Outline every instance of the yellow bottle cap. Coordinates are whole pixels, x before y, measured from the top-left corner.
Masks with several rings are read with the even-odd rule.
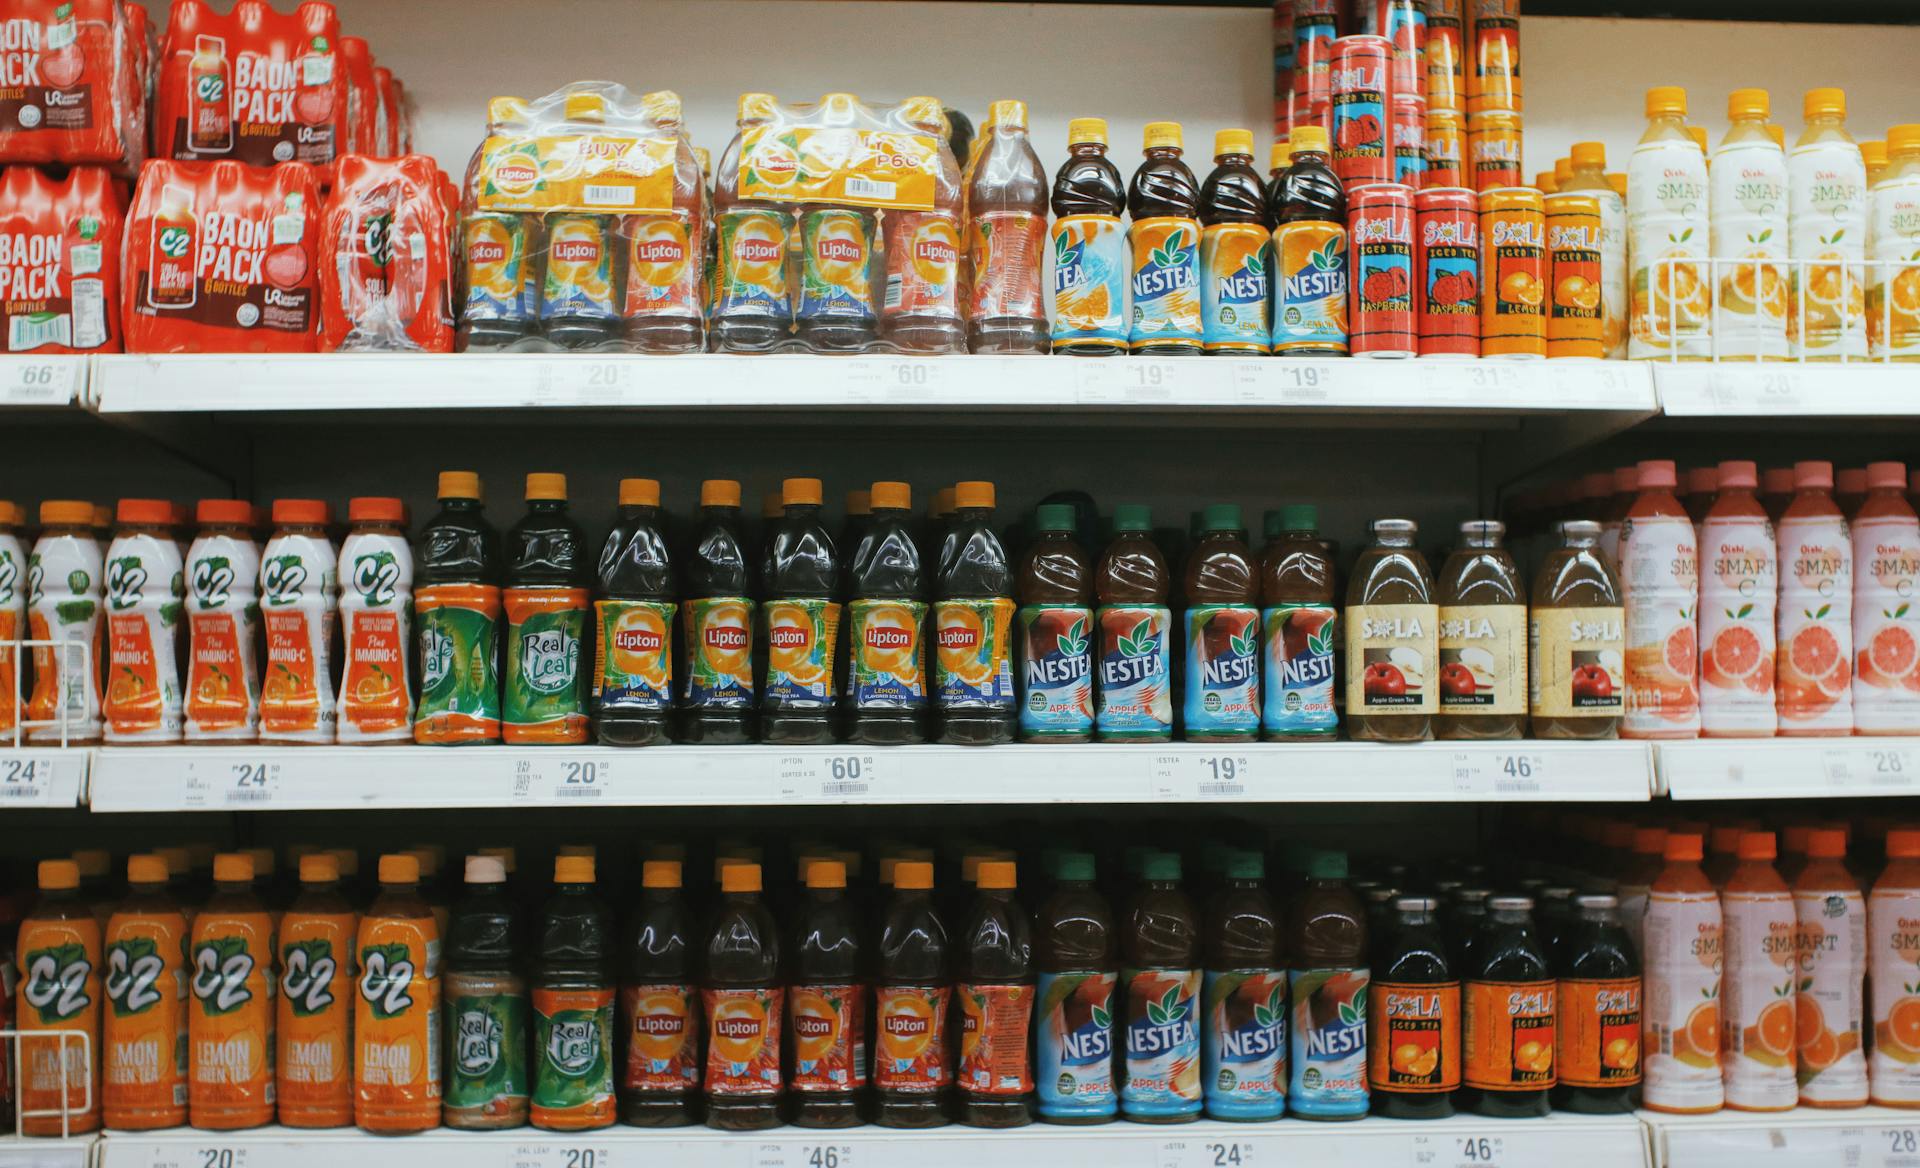
[[[781,499],[783,506],[804,505],[819,505],[823,498],[822,482],[817,478],[787,478],[782,483]]]
[[[481,481],[478,473],[467,471],[443,471],[438,474],[437,499],[481,499]]]
[[[1229,155],[1244,155],[1251,157],[1253,153],[1253,136],[1250,130],[1236,128],[1217,131],[1214,141],[1214,154],[1216,158]]]
[[[870,507],[875,508],[906,510],[911,509],[911,487],[908,483],[891,481],[873,482],[869,495]]]
[[[130,883],[155,884],[165,883],[168,876],[166,861],[160,856],[153,854],[141,854],[128,857],[127,878]]]
[[[1167,147],[1179,149],[1183,147],[1183,131],[1180,123],[1168,121],[1149,122],[1145,127],[1143,134],[1143,148],[1148,149]]]
[[[96,507],[91,502],[68,500],[50,500],[41,502],[38,511],[38,520],[41,526],[86,526],[93,525]]]
[[[1028,113],[1027,105],[1023,100],[1004,99],[995,101],[989,107],[989,125],[1012,128],[1025,129],[1027,125]]]
[[[618,500],[621,506],[645,506],[658,507],[660,502],[660,488],[658,480],[643,478],[630,478],[620,480]]]
[[[1600,142],[1582,142],[1573,144],[1570,154],[1570,164],[1572,168],[1604,170],[1606,163],[1605,144]]]
[[[1269,171],[1275,171],[1283,169],[1290,164],[1292,152],[1291,142],[1287,139],[1281,139],[1271,144],[1270,151]]]
[[[1628,178],[1624,173],[1610,172],[1605,174],[1605,178],[1608,183],[1620,197],[1624,198],[1627,194]]]
[[[1077,118],[1070,121],[1068,128],[1069,146],[1085,143],[1096,143],[1104,145],[1108,142],[1108,131],[1106,119],[1101,118]]]
[[[1881,147],[1882,157],[1879,164],[1884,165],[1885,159],[1894,155],[1909,153],[1920,149],[1920,124],[1901,124],[1889,128],[1885,144],[1871,143]],[[1865,156],[1867,143],[1862,143],[1862,149]],[[1870,157],[1866,159],[1870,165],[1874,164],[1874,160]]]
[[[255,865],[252,857],[244,853],[220,853],[214,858],[213,875],[215,882],[236,883],[252,881],[255,874]]]
[[[893,875],[893,884],[896,889],[917,890],[927,890],[933,888],[934,867],[932,863],[927,861],[905,860],[896,864]]]
[[[1687,93],[1683,87],[1673,86],[1656,86],[1647,91],[1645,97],[1645,113],[1647,117],[1666,116],[1685,116],[1687,109]]]
[[[382,884],[404,884],[417,883],[420,876],[419,860],[415,855],[400,853],[391,853],[380,856],[378,867],[378,878]]]
[[[737,480],[711,479],[701,482],[700,505],[704,507],[739,507],[741,502],[741,485]]]
[[[1770,116],[1770,98],[1767,90],[1760,88],[1743,88],[1733,90],[1728,97],[1728,116],[1730,120],[1754,119],[1764,119]]]
[[[42,891],[55,891],[76,889],[79,884],[79,867],[71,860],[59,859],[41,861],[37,868],[38,886]]]
[[[777,108],[777,98],[771,94],[756,92],[749,92],[739,95],[737,107],[737,117],[740,122],[771,120]]]
[[[488,122],[498,124],[523,119],[529,110],[525,99],[513,96],[495,96],[488,101]]]
[[[1543,171],[1536,174],[1533,185],[1544,194],[1551,194],[1557,192],[1557,182],[1553,171]]]
[[[554,882],[561,884],[586,884],[595,882],[595,861],[592,856],[582,855],[561,855],[556,857],[554,867]]]
[[[683,104],[679,95],[675,92],[667,90],[644,93],[639,100],[643,116],[663,125],[678,125],[683,119]]]
[[[643,863],[643,887],[655,889],[676,889],[682,887],[682,866],[679,860],[648,860]]]
[[[1304,153],[1326,153],[1328,149],[1328,134],[1324,127],[1316,125],[1294,126],[1290,136],[1292,155],[1296,157]]]
[[[524,497],[527,501],[546,500],[558,500],[563,501],[567,499],[567,485],[566,476],[561,473],[531,473],[526,476]]]
[[[595,92],[574,92],[566,97],[564,105],[564,117],[569,121],[601,122],[605,120],[607,105],[603,95]]]
[[[1803,116],[1808,119],[1822,116],[1844,118],[1847,106],[1845,90],[1837,87],[1820,87],[1807,91],[1803,100]]]
[[[1553,170],[1556,186],[1564,185],[1572,176],[1573,164],[1570,156],[1556,160]]]

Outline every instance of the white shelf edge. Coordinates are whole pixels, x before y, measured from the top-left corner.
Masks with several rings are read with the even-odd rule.
[[[0,354],[0,408],[19,407],[31,408],[62,407],[85,403],[88,399],[93,358],[82,354],[38,355],[30,354]]]
[[[1842,364],[1786,362],[1723,362],[1649,363],[1662,414],[1671,417],[1920,417],[1920,395],[1914,391],[1920,368],[1913,365],[1856,361]]]
[[[98,1133],[63,1137],[27,1137],[15,1135],[0,1136],[0,1168],[88,1168],[101,1139]]]
[[[48,747],[29,745],[18,747],[0,743],[0,810],[36,807],[77,807],[86,805],[93,751],[86,747]]]
[[[1796,738],[1758,739],[1702,739],[1654,743],[1656,791],[1676,800],[1843,797],[1894,797],[1920,794],[1920,737],[1868,737]]]
[[[1912,1148],[1920,1145],[1920,1112],[1875,1106],[1832,1110],[1803,1107],[1784,1112],[1758,1113],[1726,1110],[1704,1115],[1673,1115],[1642,1110],[1636,1114],[1649,1131],[1654,1168],[1806,1168],[1830,1165],[1851,1168],[1907,1168],[1916,1161]]]

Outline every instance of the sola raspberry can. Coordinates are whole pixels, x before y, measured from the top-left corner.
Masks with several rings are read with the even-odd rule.
[[[1407,357],[1417,352],[1413,305],[1413,254],[1414,190],[1401,183],[1360,185],[1348,191],[1348,219],[1350,275],[1349,348],[1354,356]]]
[[[1293,68],[1294,116],[1330,102],[1332,55],[1338,27],[1338,0],[1294,0],[1292,18],[1294,47]]]
[[[1393,181],[1417,188],[1423,184],[1426,123],[1424,102],[1420,98],[1396,92],[1391,96],[1391,143],[1393,162]]]
[[[1394,168],[1389,139],[1390,103],[1387,74],[1392,47],[1387,38],[1375,36],[1343,37],[1334,42],[1332,68],[1332,167],[1346,187],[1392,181]]]
[[[1463,166],[1465,139],[1462,116],[1458,112],[1430,107],[1425,112],[1424,170],[1422,176],[1422,186],[1429,189],[1466,186]]]
[[[1425,53],[1427,37],[1427,11],[1423,0],[1360,0],[1356,5],[1354,33],[1364,35],[1375,35],[1387,38],[1392,44],[1392,60],[1389,86],[1393,93],[1403,95],[1423,95],[1425,90]]]
[[[1479,263],[1479,212],[1476,192],[1460,187],[1422,189],[1415,197],[1415,270],[1416,274],[1418,351],[1420,356],[1478,357],[1480,353]]]

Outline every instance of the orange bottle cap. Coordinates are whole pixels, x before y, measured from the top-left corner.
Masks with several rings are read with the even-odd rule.
[[[741,503],[741,485],[737,480],[717,479],[710,479],[702,481],[700,493],[700,505],[704,507],[738,507]]]
[[[1907,470],[1905,464],[1900,462],[1873,462],[1866,467],[1867,489],[1891,489],[1904,490],[1907,484]]]
[[[255,873],[263,877],[271,877],[275,871],[277,863],[276,853],[269,847],[253,847],[240,850],[253,862]]]
[[[1879,162],[1884,163],[1887,156],[1897,153],[1904,153],[1920,150],[1920,124],[1901,124],[1889,128],[1885,143],[1861,143],[1863,153],[1870,165],[1877,160],[1868,153],[1868,146],[1879,146]]]
[[[71,860],[62,859],[40,861],[37,869],[38,887],[42,890],[49,891],[70,890],[78,887],[80,878],[78,865]]]
[[[1628,188],[1628,177],[1623,173],[1608,172],[1605,177],[1609,185],[1620,197],[1625,198]]]
[[[977,873],[977,886],[982,889],[1002,890],[1015,888],[1017,867],[1014,861],[995,860],[981,863]]]
[[[271,518],[274,525],[324,526],[329,522],[330,514],[328,506],[324,501],[307,499],[276,499],[272,505]]]
[[[1536,172],[1534,186],[1543,193],[1550,194],[1557,192],[1557,184],[1555,175],[1550,171]]]
[[[253,856],[243,853],[220,853],[214,857],[213,877],[216,882],[235,883],[251,881],[255,875],[255,864]]]
[[[995,505],[995,491],[993,483],[984,481],[967,481],[954,484],[954,504],[956,509],[992,509]]]
[[[846,492],[844,506],[847,516],[866,516],[872,514],[873,504],[871,491],[863,489],[857,489]]]
[[[1805,854],[1814,826],[1809,823],[1794,823],[1785,827],[1779,834],[1781,848],[1788,854]]]
[[[1328,149],[1328,134],[1324,127],[1317,125],[1294,126],[1291,131],[1289,140],[1292,154],[1296,156],[1305,153],[1326,153]]]
[[[806,865],[805,881],[808,888],[821,889],[832,889],[845,888],[847,881],[846,865],[837,860],[815,859]]]
[[[554,868],[554,882],[561,884],[581,884],[594,883],[596,878],[594,857],[589,855],[561,855],[556,857]]]
[[[597,856],[597,848],[590,844],[571,844],[559,846],[556,853],[557,856],[580,856],[593,857]]]
[[[880,481],[872,484],[869,494],[871,507],[878,509],[911,510],[911,487],[908,483],[892,481]]]
[[[1738,858],[1742,860],[1762,860],[1771,861],[1777,857],[1775,833],[1762,831],[1747,831],[1741,838],[1737,853]]]
[[[166,862],[161,856],[153,854],[136,854],[128,858],[127,869],[127,880],[132,883],[153,884],[165,883],[169,874]]]
[[[1837,87],[1819,87],[1807,91],[1803,100],[1803,116],[1808,119],[1823,116],[1845,118],[1847,103],[1845,90]]]
[[[734,893],[760,892],[762,888],[762,875],[760,865],[748,862],[726,862],[721,869],[721,886],[723,892]]]
[[[619,481],[618,503],[623,506],[643,506],[658,507],[660,502],[660,488],[658,480],[643,478],[630,478]]]
[[[1702,841],[1700,836],[1694,833],[1678,832],[1668,834],[1664,844],[1663,855],[1667,861],[1699,861],[1702,857]]]
[[[1766,468],[1762,474],[1762,491],[1769,494],[1781,494],[1790,493],[1794,486],[1794,473],[1792,468]]]
[[[301,856],[299,863],[299,878],[302,883],[325,883],[338,880],[340,876],[340,866],[338,857],[325,853],[315,853]]]
[[[1214,140],[1214,154],[1216,158],[1229,155],[1245,155],[1250,157],[1253,153],[1253,135],[1251,130],[1234,128],[1217,131]]]
[[[1845,857],[1847,849],[1847,831],[1842,828],[1818,828],[1811,833],[1807,845],[1807,855],[1814,858],[1832,859]]]
[[[1601,142],[1581,142],[1573,144],[1570,154],[1570,161],[1573,168],[1604,170],[1606,163],[1605,144]]]
[[[1645,96],[1645,113],[1647,117],[1666,116],[1684,116],[1687,111],[1687,93],[1683,87],[1673,86],[1659,86],[1648,89]]]
[[[444,471],[439,473],[437,481],[437,499],[482,499],[481,477],[475,472],[466,471]]]
[[[682,866],[679,860],[648,860],[643,863],[642,883],[644,888],[657,889],[676,889],[682,887]]]
[[[153,854],[157,855],[166,863],[169,875],[187,875],[191,869],[191,858],[187,849],[180,847],[161,847],[155,849]]]
[[[21,507],[16,503],[10,500],[0,500],[0,526],[17,526],[23,521],[23,513]]]
[[[804,505],[819,505],[823,498],[822,482],[817,478],[789,478],[782,481],[781,499],[783,506]]]
[[[348,520],[354,523],[404,523],[406,514],[405,504],[401,499],[390,497],[358,497],[349,499]]]
[[[1717,854],[1737,855],[1739,840],[1747,829],[1737,824],[1729,824],[1714,827],[1711,834],[1712,850]]]
[[[1731,91],[1728,100],[1728,116],[1730,120],[1751,119],[1764,119],[1770,116],[1770,96],[1767,90],[1762,88],[1742,88]]]
[[[80,849],[73,852],[70,857],[78,866],[83,879],[103,878],[108,875],[111,864],[111,853],[104,849]]]
[[[112,508],[102,504],[91,505],[90,522],[93,527],[104,530],[111,525],[113,516]]]
[[[932,863],[926,861],[904,860],[895,865],[893,884],[895,888],[910,890],[928,890],[933,887],[934,869]]]
[[[117,505],[115,515],[118,523],[124,525],[167,525],[172,519],[173,505],[170,501],[149,499],[120,499]]]
[[[1720,463],[1717,469],[1718,485],[1722,488],[1755,488],[1758,484],[1758,471],[1755,462],[1743,460],[1728,460]]]
[[[1920,858],[1920,829],[1900,828],[1888,831],[1886,838],[1886,853],[1890,858],[1909,859]]]
[[[221,499],[203,499],[196,504],[195,521],[202,525],[229,525],[250,526],[253,514],[253,504],[243,500]]]
[[[1664,853],[1665,842],[1669,833],[1666,829],[1658,827],[1643,827],[1635,830],[1632,847],[1634,853],[1650,855],[1660,855]]]
[[[1106,120],[1102,118],[1076,118],[1069,121],[1068,132],[1069,146],[1087,143],[1108,144],[1108,129]]]
[[[1686,479],[1686,490],[1688,494],[1712,494],[1716,492],[1721,482],[1719,469],[1711,467],[1697,467],[1688,469]]]
[[[1834,474],[1832,462],[1814,460],[1796,462],[1792,470],[1795,489],[1819,488],[1832,489],[1834,482]]]
[[[528,501],[567,500],[567,477],[561,473],[528,473],[525,479],[524,499]]]
[[[1564,157],[1555,161],[1553,172],[1557,185],[1562,185],[1572,177],[1573,165],[1571,157]]]
[[[955,506],[955,490],[953,486],[946,486],[938,489],[935,493],[932,505],[932,513],[937,518],[945,518],[951,514]]]
[[[414,855],[402,853],[391,853],[380,856],[378,867],[378,878],[382,884],[402,884],[417,883],[420,876],[420,866],[418,858]]]
[[[1637,490],[1672,488],[1677,484],[1675,463],[1671,460],[1642,460],[1636,468]]]
[[[1143,148],[1148,149],[1167,147],[1179,149],[1183,147],[1183,130],[1180,123],[1169,121],[1147,122],[1143,132]]]

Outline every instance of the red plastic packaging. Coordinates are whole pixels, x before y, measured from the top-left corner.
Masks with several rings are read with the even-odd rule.
[[[0,178],[0,341],[6,353],[120,352],[121,344],[119,290],[121,238],[125,219],[125,205],[113,178],[101,167],[75,167],[64,181],[50,180],[31,167],[9,167]]]
[[[380,103],[374,59],[367,42],[361,37],[345,36],[339,42],[339,55],[346,73],[346,108],[344,153],[360,154],[387,157],[379,136]]]
[[[52,162],[119,164],[130,170],[137,166],[143,151],[145,43],[145,14],[116,0],[5,0],[0,3],[0,162]]]
[[[449,286],[449,225],[443,177],[431,159],[416,154],[388,161],[352,154],[341,158],[321,219],[322,350],[410,350],[451,352],[455,333]]]
[[[412,138],[410,116],[405,107],[404,87],[391,71],[383,66],[374,69],[376,87],[378,94],[381,123],[379,134],[380,149],[386,157],[412,153]]]
[[[324,167],[344,151],[348,111],[347,73],[339,54],[339,22],[332,4],[310,0],[290,14],[279,13],[262,0],[238,0],[230,15],[220,16],[201,0],[175,0],[163,43],[154,112],[154,157],[187,160],[228,159],[262,167],[293,160]]]
[[[318,320],[318,231],[320,211],[316,170],[298,162],[262,169],[233,162],[182,162],[150,160],[143,169],[130,216],[122,315],[128,352],[311,352],[315,349]]]

